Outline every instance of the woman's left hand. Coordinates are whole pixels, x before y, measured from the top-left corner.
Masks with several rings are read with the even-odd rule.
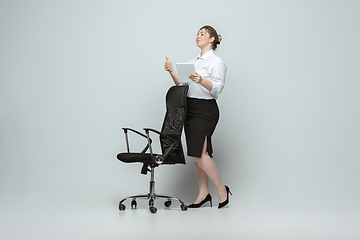
[[[201,84],[201,83],[203,80],[201,76],[199,74],[195,73],[196,74],[190,74],[189,77],[194,83]]]

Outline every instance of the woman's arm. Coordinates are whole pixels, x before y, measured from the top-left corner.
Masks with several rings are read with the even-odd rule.
[[[166,58],[167,61],[166,61],[164,66],[166,71],[168,71],[170,74],[175,84],[178,85],[182,83],[180,82],[178,74],[173,70],[173,66],[171,62],[168,58],[167,56]]]
[[[199,74],[196,73],[194,74],[189,75],[189,77],[193,82],[201,85],[207,89],[207,90],[211,92],[213,87],[213,83],[212,82],[202,78]]]
[[[192,74],[188,77],[195,83],[200,84],[210,92],[210,94],[216,98],[221,92],[224,87],[226,71],[227,67],[226,66],[223,62],[217,62],[212,68],[211,74],[212,76],[210,80],[207,80],[201,77],[198,73]]]

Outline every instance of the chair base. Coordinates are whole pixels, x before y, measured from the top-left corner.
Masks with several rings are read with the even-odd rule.
[[[180,203],[180,207],[182,211],[187,211],[188,207],[184,204],[184,202],[177,198],[171,196],[163,195],[152,194],[148,194],[144,195],[136,195],[127,197],[123,199],[119,202],[119,209],[120,211],[124,211],[126,206],[122,203],[128,199],[132,199],[131,204],[131,208],[136,210],[137,206],[137,199],[148,199],[149,201],[149,209],[151,213],[156,213],[158,209],[154,206],[155,202],[155,199],[167,199],[164,203],[165,207],[170,207],[172,203],[172,200],[176,200]]]
[[[123,199],[119,202],[119,210],[123,212],[126,208],[123,202],[127,200],[128,199],[132,199],[131,204],[131,208],[136,210],[137,206],[137,201],[136,201],[138,198],[143,199],[148,199],[149,201],[149,209],[151,213],[156,213],[158,209],[154,206],[155,202],[155,199],[159,198],[162,199],[166,199],[168,200],[164,202],[165,207],[170,207],[172,200],[176,200],[180,203],[180,207],[182,211],[187,211],[188,207],[184,203],[184,202],[177,198],[171,196],[163,195],[157,195],[155,192],[154,170],[154,169],[154,165],[153,167],[152,165],[150,170],[151,174],[150,189],[148,194],[144,195],[135,195],[127,197]]]

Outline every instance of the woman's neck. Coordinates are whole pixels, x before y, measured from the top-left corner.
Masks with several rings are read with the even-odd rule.
[[[201,49],[201,53],[200,56],[202,56],[208,52],[212,50],[212,48],[207,46],[208,47],[205,47]]]

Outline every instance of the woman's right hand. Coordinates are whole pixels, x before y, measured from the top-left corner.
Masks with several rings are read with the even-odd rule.
[[[167,56],[166,59],[168,61],[166,61],[164,66],[166,71],[168,71],[170,74],[173,70],[173,66],[171,62],[168,58]]]
[[[168,58],[167,56],[166,58],[167,61],[166,61],[164,66],[166,71],[168,71],[173,80],[176,85],[178,85],[182,83],[180,82],[178,74],[173,70],[173,66],[171,62]]]

